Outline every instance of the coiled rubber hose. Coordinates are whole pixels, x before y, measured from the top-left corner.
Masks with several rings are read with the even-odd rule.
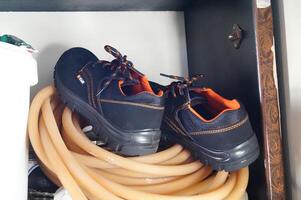
[[[28,130],[31,144],[38,157],[41,166],[46,175],[55,183],[59,186],[63,186],[68,190],[73,200],[118,200],[122,199],[135,200],[220,200],[224,199],[231,200],[238,200],[244,195],[248,182],[249,173],[247,167],[231,173],[222,171],[218,172],[213,172],[209,166],[205,166],[201,163],[192,159],[189,152],[178,145],[157,153],[145,156],[126,158],[113,153],[92,143],[82,132],[78,118],[72,111],[63,105],[55,96],[55,88],[52,86],[47,86],[38,93],[33,100],[29,111]]]

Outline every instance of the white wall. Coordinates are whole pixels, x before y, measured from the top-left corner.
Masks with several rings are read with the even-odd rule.
[[[285,65],[284,68],[285,85],[285,89],[287,108],[286,107],[287,112],[288,134],[289,149],[290,159],[291,173],[291,177],[292,183],[290,183],[292,187],[293,199],[297,200],[301,199],[301,47],[301,0],[284,0],[280,4],[283,4],[283,13],[284,19],[282,29],[283,27],[283,36],[287,36],[283,39],[284,45],[286,41],[283,51],[286,49],[286,55],[284,55],[284,61]]]
[[[42,87],[52,82],[52,74],[53,68],[60,55],[69,48],[76,46],[82,46],[92,51],[101,59],[111,59],[113,58],[102,49],[104,45],[109,44],[118,49],[123,53],[128,55],[129,60],[133,61],[139,70],[147,75],[151,79],[165,84],[171,81],[159,76],[160,72],[171,74],[180,75],[187,74],[187,59],[184,17],[183,12],[39,12],[35,13],[11,12],[0,13],[0,34],[8,33],[18,36],[33,45],[40,52],[36,55],[39,67],[38,71],[39,77],[39,82],[37,86],[33,87],[32,92],[34,94]]]
[[[38,12],[34,13],[10,12],[0,12],[0,34],[13,34],[23,39],[40,51],[35,56],[38,63],[38,85],[32,88],[32,96],[41,88],[53,82],[53,68],[59,57],[66,50],[75,46],[82,46],[92,51],[101,59],[114,59],[104,51],[103,46],[109,44],[117,48],[123,53],[127,54],[141,72],[145,73],[150,79],[164,83],[171,81],[159,76],[159,72],[182,75],[187,74],[187,59],[184,17],[183,12],[69,12]],[[26,166],[27,162],[26,122],[27,114],[26,108],[29,102],[29,89],[26,84],[27,79],[32,82],[30,75],[26,76],[28,66],[19,58],[10,58],[7,50],[1,49],[0,58],[2,77],[0,90],[3,94],[0,109],[2,113],[1,123],[5,124],[1,132],[7,136],[0,141],[1,150],[6,149],[11,153],[2,151],[1,157],[5,163],[0,172],[0,177],[6,181],[0,182],[0,187],[7,191],[1,194],[2,199],[24,199],[27,194],[27,170]],[[4,69],[12,63],[19,66],[19,70],[10,68]],[[12,149],[10,142],[18,146]],[[21,98],[25,98],[28,100],[23,102]],[[16,123],[20,119],[23,123]],[[14,105],[11,109],[10,104]],[[15,182],[19,183],[17,187]],[[25,84],[19,85],[20,82]],[[7,87],[10,83],[11,87]]]

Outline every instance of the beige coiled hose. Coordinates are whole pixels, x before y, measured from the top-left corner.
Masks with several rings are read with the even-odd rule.
[[[41,167],[45,173],[53,182],[66,188],[74,200],[118,200],[122,199],[135,200],[220,200],[224,199],[231,200],[239,200],[244,195],[248,182],[249,173],[248,168],[244,168],[238,171],[229,173],[223,171],[217,172],[213,172],[209,166],[205,166],[201,163],[192,159],[189,152],[178,145],[157,153],[145,156],[126,158],[108,151],[92,143],[85,135],[82,131],[77,117],[73,115],[71,110],[63,106],[55,96],[55,88],[52,86],[47,86],[38,93],[33,100],[29,111],[28,128],[29,135],[32,146],[39,159]]]

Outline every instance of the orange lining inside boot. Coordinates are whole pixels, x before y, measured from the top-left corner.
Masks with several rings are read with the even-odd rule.
[[[161,90],[156,93],[158,94],[155,94],[149,83],[148,78],[147,80],[146,76],[139,76],[138,79],[139,79],[139,83],[135,85],[131,86],[122,86],[123,81],[120,80],[118,83],[120,89],[124,95],[132,95],[137,94],[143,92],[147,92],[160,97],[163,96],[163,91]]]
[[[208,101],[206,109],[207,111],[211,112],[214,117],[208,118],[207,116],[207,118],[203,116],[190,106],[188,106],[189,110],[195,115],[203,121],[208,122],[212,122],[224,113],[228,111],[240,109],[240,105],[237,100],[233,99],[234,100],[229,100],[224,98],[215,92],[211,89],[207,88],[203,88],[201,89],[195,89],[194,91],[205,97],[206,97],[207,101]]]

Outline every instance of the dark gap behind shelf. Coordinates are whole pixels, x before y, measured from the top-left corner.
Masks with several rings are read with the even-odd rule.
[[[258,137],[261,148],[261,156],[255,163],[250,166],[250,180],[248,189],[249,199],[266,199],[266,185],[264,164],[263,157],[263,138],[261,118],[261,110],[259,94],[256,47],[255,26],[253,11],[253,1],[249,1],[233,0],[229,1],[217,0],[204,0],[202,1],[195,1],[185,12],[185,17],[187,46],[189,69],[190,75],[197,74],[204,74],[204,78],[200,81],[200,85],[212,88],[224,96],[231,99],[236,98],[242,101],[248,111],[254,130]],[[235,49],[232,43],[229,41],[228,36],[232,31],[232,27],[234,23],[239,24],[244,31],[244,38],[239,49]]]

